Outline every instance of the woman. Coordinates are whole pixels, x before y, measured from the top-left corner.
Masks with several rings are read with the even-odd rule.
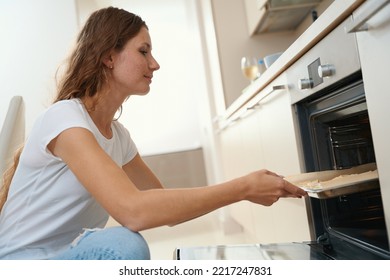
[[[149,92],[154,71],[159,70],[159,65],[152,55],[152,45],[147,26],[141,18],[124,10],[110,7],[94,12],[89,18],[77,39],[76,47],[69,59],[69,65],[59,86],[58,93],[53,105],[40,115],[31,131],[23,149],[12,170],[5,177],[4,196],[7,200],[3,207],[0,218],[0,259],[146,259],[150,258],[147,244],[138,232],[147,229],[164,225],[173,225],[202,215],[221,207],[243,200],[247,200],[264,205],[271,205],[281,197],[301,197],[306,193],[273,173],[263,170],[220,184],[201,188],[165,189],[142,160],[128,132],[115,118],[115,113],[121,109],[122,103],[132,95],[143,95]],[[104,227],[110,215],[123,226],[97,230]]]

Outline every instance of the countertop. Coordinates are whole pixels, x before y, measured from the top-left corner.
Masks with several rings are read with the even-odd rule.
[[[335,0],[323,13],[277,60],[256,80],[246,88],[243,91],[240,97],[227,108],[224,114],[220,119],[220,129],[225,128],[236,112],[242,108],[245,104],[258,94],[269,84],[282,73],[318,42],[323,38],[343,21],[359,6],[366,0]]]

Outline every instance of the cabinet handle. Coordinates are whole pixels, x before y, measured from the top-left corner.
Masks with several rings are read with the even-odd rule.
[[[274,92],[280,90],[286,89],[288,87],[285,85],[274,85],[271,90],[267,93],[262,96],[255,104],[247,108],[247,110],[251,110],[256,109],[259,105],[259,104],[263,99],[267,97]]]
[[[262,96],[255,104],[251,106],[246,108],[246,110],[243,110],[243,112],[233,119],[228,119],[228,121],[221,127],[217,130],[217,133],[219,133],[225,129],[226,128],[232,125],[241,119],[243,119],[248,113],[248,111],[255,109],[258,107],[260,102],[265,98],[274,92],[280,90],[286,89],[288,87],[285,85],[274,85],[276,86],[272,86],[271,90],[267,93]]]
[[[232,125],[237,122],[237,121],[241,119],[242,116],[241,115],[239,116],[234,119],[229,120],[221,127],[216,130],[217,135],[218,134],[228,127]]]
[[[351,23],[346,26],[346,29],[347,33],[353,33],[363,31],[367,31],[368,29],[367,21],[380,11],[383,8],[388,4],[390,3],[390,0],[374,0],[376,1],[371,1],[370,5],[369,5],[363,10],[362,14],[358,16],[355,21]]]

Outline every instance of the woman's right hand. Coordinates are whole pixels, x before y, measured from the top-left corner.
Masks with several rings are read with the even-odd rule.
[[[246,185],[246,195],[245,199],[252,202],[266,206],[270,206],[281,198],[286,197],[300,198],[307,195],[305,191],[287,181],[281,176],[270,171],[266,170],[261,170],[250,173],[240,179],[243,179]]]

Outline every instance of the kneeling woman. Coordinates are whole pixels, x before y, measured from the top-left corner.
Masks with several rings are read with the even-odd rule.
[[[110,7],[96,11],[92,14],[79,34],[75,48],[69,59],[67,69],[58,87],[58,94],[52,105],[38,117],[21,152],[16,158],[15,164],[6,174],[0,202],[0,259],[146,259],[150,257],[147,244],[138,232],[147,229],[164,225],[174,225],[197,217],[224,206],[243,200],[269,206],[282,197],[301,197],[307,193],[272,172],[261,170],[220,184],[198,188],[165,189],[140,157],[127,129],[113,116],[131,95],[143,95],[149,92],[154,71],[159,70],[159,65],[152,55],[152,44],[147,25],[140,17],[121,9]],[[123,226],[103,229],[110,215]]]

